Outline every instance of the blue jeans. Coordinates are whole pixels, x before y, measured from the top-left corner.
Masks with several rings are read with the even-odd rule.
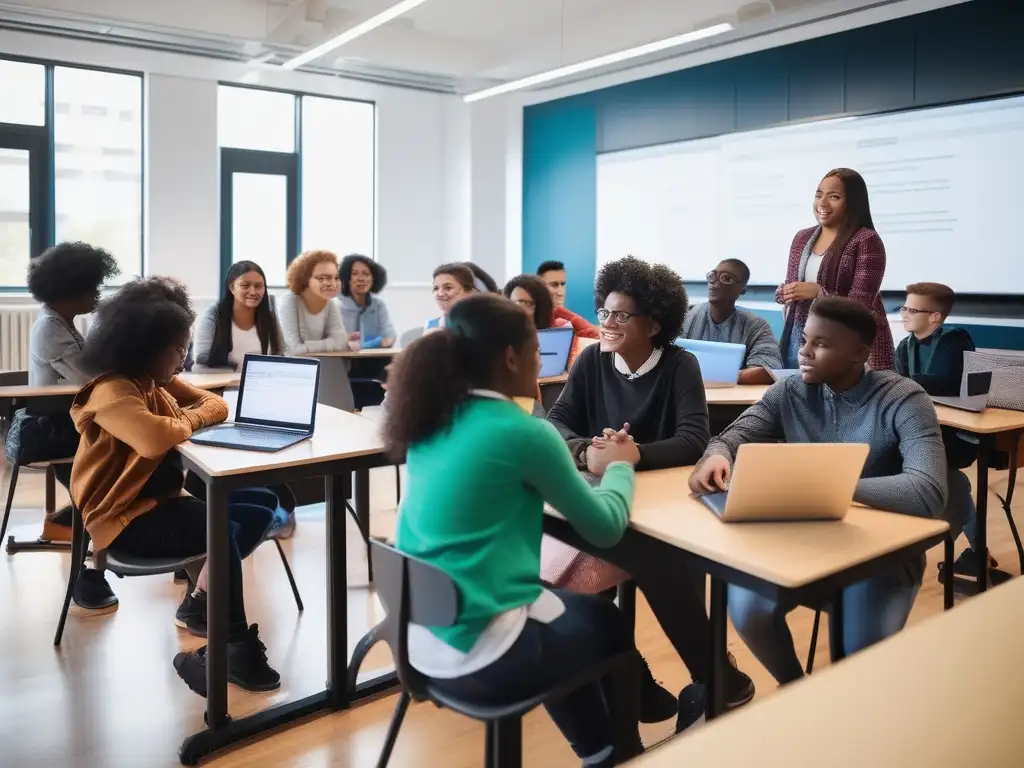
[[[901,572],[889,572],[878,577],[857,583],[842,591],[843,648],[847,654],[855,653],[899,631],[905,625],[920,586],[901,583]],[[792,637],[785,616],[791,609],[743,588],[730,585],[728,589],[728,612],[738,633],[760,662],[781,685],[803,677],[803,668],[796,654]]]
[[[782,350],[783,356],[783,364],[786,369],[795,369],[799,367],[799,363],[798,354],[803,342],[803,326],[798,326],[794,323],[791,332],[788,345],[786,349]]]
[[[520,636],[508,651],[492,664],[472,674],[452,679],[432,679],[431,684],[445,691],[480,705],[500,706],[536,696],[577,676],[604,660],[635,647],[617,606],[602,597],[553,590],[565,605],[565,612],[549,625],[529,619]],[[602,683],[593,682],[546,706],[549,715],[581,759],[596,755],[613,744],[613,730],[609,705]]]
[[[977,539],[977,512],[972,493],[970,481],[964,472],[950,467],[948,474],[949,497],[944,518],[949,524],[951,529],[951,534],[955,540],[961,530],[965,536],[971,549],[977,551],[976,543]]]

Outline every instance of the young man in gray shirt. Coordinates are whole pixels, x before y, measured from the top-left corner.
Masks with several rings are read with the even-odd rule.
[[[866,307],[850,299],[828,298],[816,300],[804,330],[804,340],[799,352],[800,374],[778,382],[718,438],[713,438],[690,478],[691,491],[701,493],[726,489],[738,448],[745,443],[788,442],[795,443],[867,443],[871,448],[853,500],[878,509],[930,518],[942,518],[947,499],[947,468],[938,419],[929,397],[918,384],[893,372],[865,370],[876,332],[875,318]],[[904,565],[842,590],[844,649],[852,654],[899,631],[905,624],[922,581],[924,556]],[[751,650],[781,685],[804,675],[784,616],[790,609],[741,587],[729,586],[729,612],[736,629]]]

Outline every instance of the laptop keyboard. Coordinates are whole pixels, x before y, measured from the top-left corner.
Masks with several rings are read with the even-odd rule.
[[[221,428],[205,435],[210,438],[222,440],[228,438],[239,443],[256,447],[274,447],[287,444],[302,436],[296,434],[270,431],[264,429],[235,425]]]

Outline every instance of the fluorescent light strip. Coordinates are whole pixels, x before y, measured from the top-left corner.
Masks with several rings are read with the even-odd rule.
[[[585,61],[568,65],[466,95],[463,100],[468,103],[527,88],[591,70],[625,61],[724,33],[733,29],[733,25],[725,22],[715,25],[632,48],[616,52]]]
[[[424,3],[427,0],[402,0],[379,14],[362,22],[320,45],[286,62],[281,66],[286,69],[295,69],[317,59],[331,51],[381,26]]]

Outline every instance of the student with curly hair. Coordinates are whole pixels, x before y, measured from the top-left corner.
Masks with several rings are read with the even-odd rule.
[[[524,274],[515,277],[508,281],[502,291],[503,295],[519,306],[532,318],[537,329],[544,329],[569,325],[566,321],[556,321],[553,316],[554,306],[550,293],[542,280],[534,275]]]
[[[77,394],[70,412],[82,437],[74,464],[71,482],[72,497],[96,548],[108,548],[135,556],[182,557],[202,554],[206,549],[206,503],[181,494],[185,476],[175,447],[199,429],[225,420],[229,410],[221,398],[194,388],[176,377],[182,368],[195,318],[185,288],[163,277],[133,280],[99,306],[96,326],[87,340],[83,360],[88,369],[101,373]],[[231,502],[229,508],[228,608],[229,612],[228,679],[246,690],[270,690],[279,687],[279,675],[268,664],[256,625],[248,626],[243,603],[241,562],[262,541],[271,523],[273,511],[265,506]],[[175,656],[174,667],[192,691],[206,695],[206,657],[204,648]],[[206,588],[205,566],[197,583],[197,595]],[[182,607],[193,606],[195,595],[187,595]]]
[[[633,442],[639,454],[638,471],[692,465],[701,458],[710,438],[707,408],[699,366],[694,356],[672,344],[681,331],[688,302],[681,278],[669,268],[628,257],[606,264],[596,277],[595,300],[600,327],[600,344],[584,349],[572,369],[564,390],[547,417],[567,442],[578,469],[599,477],[603,466],[602,451],[621,442]],[[623,552],[615,564],[593,558],[546,536],[542,564],[542,577],[553,586],[600,593],[631,576],[642,590],[661,625],[691,673],[695,682],[680,694],[680,702],[658,685],[648,669],[641,702],[641,719],[654,723],[677,714],[677,728],[682,731],[703,713],[709,661],[706,640],[709,627],[703,592],[703,574],[695,574],[681,561],[641,561]],[[753,682],[731,665],[727,677],[727,706],[737,707],[753,698]]]
[[[99,301],[101,286],[121,272],[114,257],[107,251],[82,242],[65,242],[52,247],[29,262],[27,285],[32,296],[41,306],[30,334],[29,347],[29,384],[33,386],[55,385],[60,383],[85,384],[91,377],[81,361],[85,342],[74,325],[76,317],[92,313]],[[85,568],[77,582],[73,598],[78,607],[96,611],[115,609],[119,602],[101,572]],[[44,521],[41,541],[71,541],[71,506],[65,506]],[[69,442],[68,453],[72,452],[78,441],[71,419],[54,414],[47,417],[61,422]],[[71,464],[55,464],[54,475],[61,484],[68,488],[71,474]]]
[[[396,334],[387,306],[379,296],[387,284],[387,272],[384,267],[368,257],[358,254],[349,254],[342,259],[339,270],[341,296],[339,302],[345,327],[360,333],[361,348],[392,347],[396,339]]]
[[[555,688],[611,656],[635,649],[619,612],[610,600],[544,589],[537,569],[544,501],[556,506],[584,538],[598,546],[613,546],[625,532],[633,493],[636,447],[627,443],[609,444],[601,455],[603,480],[593,489],[579,476],[561,438],[550,424],[527,415],[512,399],[531,396],[541,366],[536,331],[524,313],[499,296],[475,293],[454,305],[445,327],[414,342],[394,363],[383,431],[387,449],[395,460],[407,459],[410,482],[398,519],[396,547],[445,571],[458,585],[461,598],[457,621],[447,629],[410,625],[408,641],[410,661],[436,688],[487,706],[501,706]],[[597,681],[545,706],[585,766],[611,766],[641,750],[638,737],[627,754],[614,755],[608,699]],[[450,467],[459,467],[459,492],[452,495]]]
[[[346,332],[338,302],[332,301],[339,291],[339,264],[336,254],[325,250],[309,250],[292,260],[287,272],[288,293],[278,300],[278,315],[288,355],[297,355],[348,350],[350,341],[358,341],[359,334]]]

